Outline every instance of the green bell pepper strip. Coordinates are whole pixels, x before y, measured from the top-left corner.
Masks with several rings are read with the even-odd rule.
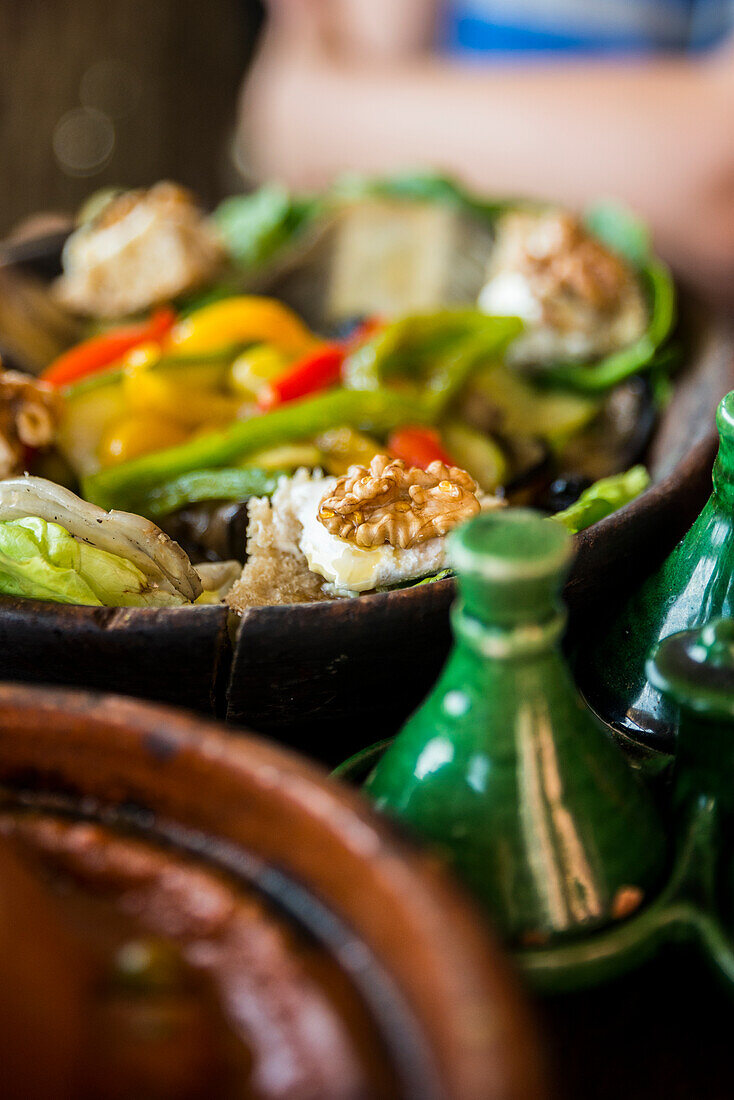
[[[650,477],[645,467],[638,465],[624,472],[597,481],[581,494],[577,501],[564,510],[548,518],[565,527],[570,533],[575,534],[610,515],[639,496],[650,485]]]
[[[648,328],[639,340],[595,364],[575,366],[571,364],[556,365],[543,372],[543,378],[585,392],[598,392],[610,389],[632,375],[652,366],[658,350],[671,331],[676,317],[674,284],[668,268],[661,261],[651,260],[638,272],[645,285],[651,306],[651,316]]]
[[[235,501],[246,500],[252,496],[270,496],[275,491],[280,477],[288,473],[284,470],[266,470],[256,467],[227,467],[198,470],[164,482],[141,497],[136,506],[140,514],[150,518],[159,518],[170,514],[189,504],[218,500]]]
[[[339,426],[344,426],[384,434],[403,424],[431,424],[435,417],[435,410],[427,401],[406,397],[386,390],[364,391],[335,389],[304,400],[289,403],[267,414],[231,424],[225,429],[196,438],[178,446],[149,454],[99,472],[83,480],[83,493],[87,499],[106,508],[135,509],[139,502],[163,483],[195,471],[228,465],[255,451],[304,439]]]
[[[481,332],[467,337],[438,359],[427,381],[426,390],[426,397],[438,418],[464,386],[476,368],[497,357],[512,339],[522,331],[523,326],[519,319],[511,318],[500,318],[505,322],[513,322],[513,329],[508,326],[505,336],[499,342],[496,335],[492,338]]]
[[[400,376],[422,382],[422,395],[434,407],[436,417],[463,385],[477,365],[501,354],[509,344],[523,330],[523,323],[517,318],[488,316],[472,309],[451,309],[433,313],[409,315],[389,325],[348,357],[342,369],[344,386],[365,390],[378,390],[386,379]]]

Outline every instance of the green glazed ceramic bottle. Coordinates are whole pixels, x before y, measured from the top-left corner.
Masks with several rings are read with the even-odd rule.
[[[571,555],[571,541],[562,528],[527,510],[480,515],[450,537],[451,559],[458,574],[460,597],[451,614],[455,646],[433,691],[401,731],[368,780],[367,788],[378,807],[401,820],[442,848],[509,939],[522,944],[539,944],[595,927],[627,914],[652,893],[661,876],[666,851],[661,826],[643,788],[621,754],[579,698],[558,646],[566,621],[559,595]]]
[[[647,665],[648,676],[652,685],[678,708],[680,717],[674,776],[674,796],[679,809],[704,797],[715,798],[720,810],[730,816],[734,811],[734,619],[719,619],[699,628],[672,635],[656,647]]]
[[[677,707],[672,698],[666,697],[647,679],[645,663],[653,647],[661,640],[677,632],[697,627],[711,619],[734,614],[734,391],[719,404],[717,420],[720,442],[713,473],[713,492],[701,515],[656,573],[652,575],[626,605],[590,655],[577,663],[578,680],[586,698],[596,713],[617,730],[652,747],[672,751],[677,724]]]
[[[673,635],[657,645],[646,667],[650,683],[678,709],[679,719],[673,789],[674,804],[680,837],[677,845],[686,871],[677,870],[690,903],[691,897],[704,919],[697,921],[699,940],[729,980],[734,980],[734,944],[721,927],[734,928],[734,864],[731,841],[734,812],[734,620],[721,618],[699,628]]]

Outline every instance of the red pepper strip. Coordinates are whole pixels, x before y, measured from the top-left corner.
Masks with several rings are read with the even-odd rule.
[[[41,376],[44,381],[56,386],[65,386],[86,376],[98,372],[114,363],[136,346],[147,342],[160,343],[174,324],[176,316],[172,309],[165,307],[155,311],[147,322],[117,327],[83,342],[70,349],[55,360]]]
[[[385,321],[377,315],[366,318],[358,324],[344,342],[347,352],[351,352],[364,343],[381,329],[385,326]]]
[[[389,436],[387,442],[387,451],[394,457],[402,460],[409,466],[415,466],[425,469],[434,461],[439,461],[448,466],[456,465],[453,460],[442,447],[438,432],[429,428],[417,426],[405,426],[392,432]]]
[[[341,367],[346,355],[346,349],[338,344],[324,344],[290,366],[283,375],[264,387],[258,398],[258,404],[261,409],[268,410],[276,406],[308,395],[337,384],[340,379]]]

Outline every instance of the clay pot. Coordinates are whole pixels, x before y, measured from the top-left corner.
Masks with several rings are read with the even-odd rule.
[[[493,940],[439,865],[394,834],[360,797],[300,758],[248,735],[234,740],[216,725],[160,707],[112,696],[0,685],[0,832],[45,864],[44,880],[73,868],[75,888],[111,899],[151,932],[181,940],[187,920],[201,920],[202,900],[224,889],[258,919],[280,951],[259,954],[254,937],[244,967],[236,952],[225,968],[228,1003],[249,1006],[239,1027],[253,1050],[255,1080],[276,1079],[278,1052],[251,1021],[262,1017],[289,1021],[282,1034],[300,1036],[300,1045],[281,1050],[296,1067],[305,1061],[313,1080],[333,1081],[326,1091],[263,1091],[262,1096],[388,1096],[461,1100],[532,1100],[544,1093],[532,1021]],[[304,969],[326,1014],[322,1026],[310,1032],[292,973]],[[171,880],[185,885],[171,911]],[[340,1057],[348,1068],[334,1079]]]

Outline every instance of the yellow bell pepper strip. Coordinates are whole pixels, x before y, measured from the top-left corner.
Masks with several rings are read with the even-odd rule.
[[[288,474],[283,470],[266,470],[254,467],[230,467],[199,470],[165,482],[141,498],[138,506],[142,514],[149,518],[164,517],[192,503],[223,500],[230,501],[243,501],[252,496],[269,496],[275,491],[280,477]]]
[[[61,355],[43,372],[42,379],[55,386],[66,386],[111,366],[138,345],[152,343],[158,344],[163,341],[174,324],[177,315],[168,307],[156,310],[148,321],[138,324],[116,327],[77,345]]]
[[[232,363],[230,371],[230,382],[231,388],[249,398],[257,398],[266,385],[284,372],[289,362],[289,357],[271,345],[259,344],[247,347]]]
[[[187,353],[206,352],[238,343],[267,343],[294,356],[300,356],[316,345],[318,340],[292,310],[274,299],[256,296],[236,296],[214,302],[195,311],[180,321],[170,332],[167,347],[172,353]]]
[[[134,357],[140,352],[141,358],[150,345],[142,345],[103,371],[93,375],[89,375],[62,387],[65,398],[72,398],[96,388],[118,383],[131,371],[145,367],[145,363],[136,362]],[[147,369],[161,370],[190,368],[221,365],[226,368],[243,350],[243,344],[238,344],[212,352],[187,355],[151,355]]]
[[[242,397],[224,394],[202,384],[181,385],[177,371],[144,370],[127,374],[123,381],[123,391],[130,413],[151,417],[157,417],[192,430],[209,421],[223,425],[237,418],[243,405]]]
[[[270,471],[277,470],[292,472],[300,467],[314,468],[322,466],[323,462],[321,450],[313,443],[304,442],[289,443],[264,449],[248,455],[246,465]]]
[[[329,430],[315,437],[314,442],[320,453],[319,463],[329,474],[339,476],[347,472],[351,465],[369,465],[373,457],[384,450],[384,446],[375,438],[345,426],[341,426]]]
[[[385,434],[404,423],[423,424],[432,422],[435,410],[426,402],[385,390],[365,391],[334,389],[313,397],[289,403],[267,414],[231,424],[223,430],[193,439],[179,446],[148,455],[94,474],[83,481],[84,496],[89,500],[109,508],[126,508],[133,510],[147,493],[164,482],[196,470],[228,465],[267,447],[308,438],[337,426],[346,426]]]
[[[106,468],[165,447],[170,447],[183,442],[187,434],[181,425],[164,420],[158,416],[137,414],[126,417],[112,425],[103,435],[97,453],[101,465]]]

